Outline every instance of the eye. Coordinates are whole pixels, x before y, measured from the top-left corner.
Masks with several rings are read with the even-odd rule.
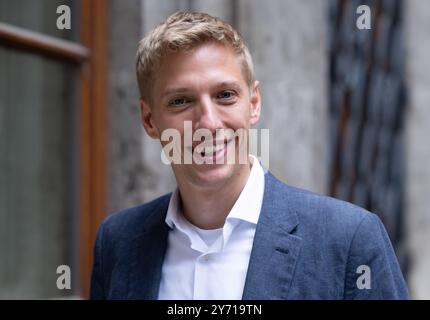
[[[168,106],[173,107],[181,107],[191,102],[190,99],[183,97],[179,98],[176,98],[169,101]]]
[[[237,95],[234,91],[228,90],[224,90],[217,95],[217,99],[220,99],[226,101],[230,101],[234,100],[237,96]]]

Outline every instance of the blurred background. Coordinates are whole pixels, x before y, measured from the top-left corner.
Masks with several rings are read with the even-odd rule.
[[[138,42],[145,33],[172,13],[179,10],[203,11],[223,18],[239,30],[249,45],[262,91],[262,118],[258,127],[270,129],[270,170],[285,183],[356,203],[379,215],[386,225],[413,299],[430,299],[430,164],[430,36],[430,2],[419,0],[213,0],[38,0],[0,0],[0,299],[87,298],[95,234],[100,223],[109,213],[147,201],[174,189],[175,183],[171,170],[160,162],[160,144],[146,137],[139,121],[138,92],[135,74],[135,54]],[[357,7],[367,4],[371,10],[371,29],[357,29]],[[68,265],[71,270],[71,289],[57,289],[58,265]],[[71,29],[59,29],[57,7],[66,4],[71,12]]]

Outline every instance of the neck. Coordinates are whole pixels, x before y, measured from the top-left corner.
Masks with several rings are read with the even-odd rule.
[[[182,210],[185,218],[194,225],[202,229],[215,229],[223,227],[227,216],[231,210],[243,189],[248,179],[250,172],[250,164],[246,164],[241,167],[238,173],[234,175],[229,179],[222,183],[209,187],[204,188],[191,183],[185,179],[178,179],[178,187],[182,202]]]

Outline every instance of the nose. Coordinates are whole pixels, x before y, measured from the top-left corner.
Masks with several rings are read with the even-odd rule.
[[[216,104],[212,101],[210,97],[205,97],[201,98],[197,107],[195,110],[194,121],[195,125],[194,130],[200,129],[204,128],[209,130],[214,133],[216,129],[222,128],[222,122],[219,115]]]

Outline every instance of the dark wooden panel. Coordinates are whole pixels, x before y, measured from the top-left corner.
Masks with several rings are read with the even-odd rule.
[[[0,45],[10,48],[12,47],[21,50],[28,52],[32,52],[53,58],[63,60],[67,60],[75,62],[82,62],[90,57],[90,50],[84,46],[70,41],[60,39],[25,29],[6,24],[0,22]]]

